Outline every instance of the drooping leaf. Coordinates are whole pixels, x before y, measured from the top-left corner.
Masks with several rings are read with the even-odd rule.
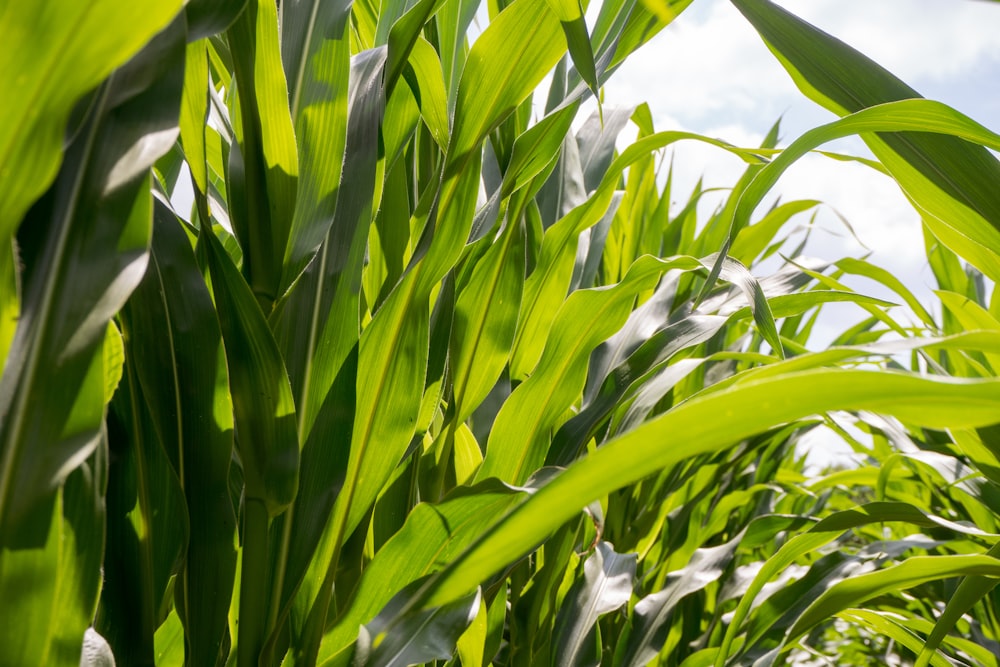
[[[502,519],[439,576],[427,584],[425,605],[433,606],[462,595],[519,554],[524,553],[578,511],[581,505],[611,490],[640,479],[672,463],[697,454],[724,448],[776,424],[828,410],[861,409],[893,414],[909,422],[940,428],[992,423],[1000,396],[1000,384],[992,380],[936,380],[894,373],[824,369],[782,375],[731,387],[691,400],[611,442],[568,468]],[[663,448],[661,443],[669,439],[673,446]]]
[[[1000,572],[1000,559],[987,555],[947,555],[943,556],[912,556],[894,565],[877,571],[848,578],[832,586],[811,604],[787,633],[787,642],[799,637],[820,621],[846,608],[858,605],[887,591],[906,589],[928,581],[963,575],[974,575],[996,577]]]
[[[608,289],[580,290],[572,294],[558,314],[553,325],[554,334],[531,377],[516,389],[500,411],[488,442],[486,456],[477,478],[495,477],[514,484],[522,483],[544,462],[548,449],[548,432],[584,388],[589,354],[625,322],[637,293],[653,286],[664,270],[675,265],[691,264],[691,258],[682,258],[673,262],[645,256],[635,264],[622,282]]]
[[[954,130],[947,132],[956,136],[941,136],[934,122],[938,118],[914,117],[913,123],[898,122],[871,128],[863,138],[889,172],[922,213],[932,232],[946,244],[996,280],[1000,271],[996,248],[1000,246],[1000,199],[993,184],[1000,178],[1000,163],[986,148],[991,140],[974,139]],[[887,103],[921,97],[918,93],[866,56],[766,0],[731,0],[754,26],[804,94],[828,109],[842,116]],[[935,109],[939,118],[961,116],[946,108]]]
[[[369,652],[356,657],[356,663],[373,667],[392,667],[446,659],[453,655],[457,641],[472,622],[481,604],[481,593],[477,590],[474,594],[405,619],[400,623],[392,625],[390,632],[384,625],[382,617],[377,617],[361,631],[373,640],[380,640]],[[394,619],[394,608],[390,605],[387,616]]]
[[[632,595],[637,563],[637,554],[618,554],[609,543],[601,541],[584,564],[584,576],[576,580],[563,600],[556,621],[554,638],[556,655],[561,664],[572,665],[596,665],[587,653],[586,646],[593,646],[598,618],[625,605]]]
[[[687,566],[668,575],[666,587],[645,597],[634,606],[635,622],[629,638],[623,665],[634,667],[647,664],[657,656],[666,640],[675,611],[680,600],[716,581],[731,562],[744,534],[741,533],[728,542],[714,547],[701,548],[695,551]]]
[[[805,532],[790,540],[777,551],[764,565],[757,574],[736,609],[731,623],[722,642],[715,666],[720,667],[729,656],[737,634],[748,615],[755,598],[761,591],[768,580],[790,565],[796,558],[827,544],[848,529],[875,522],[901,521],[924,526],[941,526],[957,532],[978,531],[928,514],[911,505],[903,503],[891,503],[883,502],[870,504],[832,514]]]
[[[724,142],[685,132],[661,132],[643,139],[629,146],[609,167],[599,185],[586,201],[567,213],[546,231],[534,270],[526,281],[523,301],[511,364],[511,376],[516,379],[523,379],[531,372],[541,355],[554,317],[565,297],[572,279],[576,256],[576,245],[579,234],[601,220],[610,205],[622,171],[651,152],[685,139],[700,141],[728,150],[751,162],[756,162],[761,159],[750,151],[742,150]]]
[[[963,579],[949,600],[945,608],[936,621],[932,630],[928,635],[926,641],[919,651],[916,663],[917,667],[925,667],[934,653],[945,639],[949,631],[970,608],[989,593],[997,585],[997,580],[981,575],[971,575]],[[1000,551],[1000,547],[994,546],[984,554],[995,558]]]

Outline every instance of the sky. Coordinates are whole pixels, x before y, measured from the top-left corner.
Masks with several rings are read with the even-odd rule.
[[[605,104],[618,107],[649,103],[657,130],[685,130],[720,138],[741,146],[758,146],[771,125],[780,118],[783,146],[807,130],[836,117],[803,96],[751,26],[727,0],[697,0],[684,13],[633,56],[605,84]],[[1000,4],[975,0],[781,0],[779,4],[865,53],[927,97],[943,101],[992,129],[1000,129]],[[819,199],[828,206],[820,215],[820,227],[832,233],[814,233],[809,253],[831,260],[866,252],[831,212],[835,209],[849,221],[863,244],[874,252],[870,260],[900,276],[914,291],[925,295],[932,279],[924,257],[919,218],[891,180],[859,164],[838,162],[819,156],[808,156],[792,167],[773,191],[783,199]],[[700,176],[706,187],[729,187],[746,166],[737,158],[719,149],[688,141],[674,149],[674,178],[683,200]],[[871,155],[860,139],[852,138],[824,147],[857,155]],[[868,292],[880,296],[888,294],[873,286]],[[702,209],[715,207],[707,198]]]
[[[758,146],[771,125],[781,117],[781,147],[808,130],[836,117],[803,96],[743,16],[726,0],[696,0],[684,13],[633,56],[605,84],[605,104],[618,107],[649,103],[657,130],[685,130],[719,138],[741,146]],[[868,55],[928,98],[945,102],[991,129],[1000,131],[1000,4],[978,0],[779,0],[778,4]],[[808,156],[794,165],[772,192],[783,200],[818,199],[827,204],[818,217],[819,227],[830,232],[814,232],[806,253],[830,260],[872,252],[870,261],[892,271],[936,314],[930,291],[933,279],[925,260],[919,218],[891,180],[859,164],[838,162],[819,156]],[[674,179],[681,204],[700,176],[706,187],[731,187],[745,166],[740,160],[723,151],[689,141],[673,149]],[[812,347],[816,348],[865,315],[857,307],[845,304],[827,309]],[[843,461],[848,448],[829,433],[817,432],[810,442],[812,469],[832,461]],[[823,147],[856,155],[870,155],[860,138],[853,138]],[[879,286],[861,279],[844,281],[863,293],[899,301]],[[833,208],[850,222],[864,248],[839,223]],[[709,213],[715,204],[707,198],[702,205],[703,214]]]

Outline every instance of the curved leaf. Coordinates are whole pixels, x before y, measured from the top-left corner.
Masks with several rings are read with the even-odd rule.
[[[433,606],[461,596],[539,542],[579,510],[580,505],[688,457],[725,448],[771,426],[829,410],[866,410],[891,414],[910,422],[937,428],[993,423],[1000,405],[1000,380],[936,380],[894,373],[824,369],[790,374],[741,384],[691,400],[611,442],[577,462],[496,523],[486,534],[426,586],[423,604]]]
[[[105,403],[103,378],[94,394],[83,384],[95,355],[101,356],[108,322],[140,280],[146,267],[152,209],[149,191],[149,166],[170,148],[177,134],[176,106],[171,110],[169,100],[179,104],[184,69],[176,67],[184,56],[183,27],[181,20],[161,34],[98,90],[97,98],[69,149],[60,175],[47,195],[32,208],[20,229],[18,244],[24,265],[21,315],[0,382],[0,504],[0,544],[10,544],[15,532],[27,531],[20,542],[44,544],[45,536],[33,535],[31,512],[39,511],[38,528],[45,531],[55,490],[69,473],[95,450],[102,423]],[[42,388],[59,387],[59,391],[46,391],[44,400],[35,400]]]
[[[98,0],[86,3],[63,0],[47,3],[44,8],[24,3],[7,3],[0,26],[0,43],[5,44],[0,60],[0,86],[7,92],[0,123],[0,241],[6,244],[29,207],[53,182],[62,159],[64,137],[71,111],[83,95],[92,90],[116,68],[122,65],[168,24],[183,6],[182,0],[168,0],[149,7],[124,0]]]
[[[601,540],[584,564],[584,576],[576,580],[561,603],[554,630],[555,654],[562,665],[583,665],[596,664],[586,652],[586,647],[595,645],[595,625],[600,617],[625,605],[631,598],[636,572],[638,554],[618,554],[610,544]]]
[[[862,603],[888,591],[907,589],[929,581],[957,576],[972,575],[1000,578],[1000,559],[987,555],[947,555],[943,556],[911,556],[895,565],[872,572],[848,578],[831,587],[812,603],[798,619],[786,635],[786,642],[794,641],[818,623],[843,610]]]

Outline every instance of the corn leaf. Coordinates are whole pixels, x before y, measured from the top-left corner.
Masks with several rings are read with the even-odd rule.
[[[913,122],[870,129],[884,134],[862,136],[872,150],[918,208],[925,213],[925,220],[935,235],[994,279],[1000,276],[1000,264],[995,249],[1000,246],[1000,202],[995,185],[1000,176],[1000,162],[985,148],[992,143],[953,132],[954,137],[925,134],[920,132],[942,132],[931,123],[916,117]],[[921,97],[918,93],[867,57],[766,0],[731,0],[754,26],[803,93],[826,108],[842,116],[893,101]],[[956,115],[949,110],[938,110],[941,115]]]
[[[611,442],[584,459],[577,461],[500,521],[436,579],[427,584],[425,604],[432,606],[466,594],[469,589],[496,571],[517,554],[522,554],[577,512],[581,504],[690,456],[728,446],[773,425],[828,410],[862,409],[893,414],[912,423],[921,423],[933,428],[960,427],[992,423],[1000,396],[1000,386],[995,380],[945,381],[883,372],[831,370],[797,372],[739,385],[691,400]],[[670,448],[661,445],[667,438],[674,444]]]
[[[349,604],[328,633],[320,657],[320,664],[337,664],[326,662],[342,652],[356,640],[359,627],[370,622],[391,599],[408,585],[438,569],[468,546],[489,522],[489,517],[505,512],[515,503],[523,491],[491,480],[472,487],[458,490],[440,503],[417,505],[410,513],[404,526],[382,548],[367,570]]]
[[[227,487],[233,450],[233,411],[227,367],[218,320],[187,235],[171,211],[159,199],[154,204],[154,231],[150,268],[123,312],[130,325],[131,362],[136,368],[142,399],[149,407],[149,417],[186,501],[184,512],[191,536],[185,552],[184,566],[173,588],[178,596],[191,659],[212,663],[222,651],[236,564],[235,538],[236,520],[230,496],[212,491]],[[204,405],[212,406],[211,411],[194,408]]]
[[[48,189],[56,175],[62,160],[64,135],[74,107],[83,95],[92,90],[114,70],[134,55],[158,32],[167,26],[184,4],[181,0],[170,0],[148,7],[118,0],[100,0],[86,5],[68,1],[46,3],[44,9],[31,4],[7,3],[0,24],[0,38],[5,46],[0,61],[3,90],[8,91],[0,124],[0,193],[0,241],[7,242],[32,203]],[[70,131],[77,129],[82,118],[76,118]]]
[[[584,563],[584,576],[578,579],[564,597],[556,620],[554,641],[556,654],[561,664],[572,665],[584,665],[595,664],[586,649],[596,645],[596,630],[595,625],[600,617],[625,605],[632,595],[638,558],[637,554],[622,554],[615,552],[611,544],[601,541]]]
[[[294,12],[282,7],[282,58],[290,96],[290,114],[294,126],[299,165],[295,204],[283,266],[280,293],[284,294],[316,252],[332,226],[338,202],[348,134],[348,102],[358,94],[349,92],[349,86],[357,88],[359,77],[350,77],[350,53],[347,32],[350,2],[313,2],[297,3]]]
[[[0,542],[43,545],[55,492],[72,469],[93,453],[102,429],[105,393],[103,375],[94,392],[86,388],[86,377],[102,355],[108,321],[125,301],[145,270],[151,218],[148,169],[155,159],[167,151],[177,134],[176,105],[172,111],[164,100],[179,104],[183,73],[174,66],[183,59],[183,27],[179,21],[150,44],[98,90],[97,99],[70,148],[58,179],[46,196],[33,207],[21,228],[18,242],[24,264],[22,313],[0,382],[0,413],[5,414],[0,430]],[[32,400],[42,392],[58,386],[60,392],[47,401]]]
[[[293,124],[288,104],[288,87],[282,67],[276,5],[268,0],[248,0],[246,7],[227,32],[232,57],[239,104],[238,148],[230,153],[229,177],[232,181],[229,202],[231,219],[244,254],[242,271],[266,314],[280,294],[281,276],[295,208],[298,159]]]

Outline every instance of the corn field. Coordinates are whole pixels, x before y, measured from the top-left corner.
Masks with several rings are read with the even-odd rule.
[[[1000,135],[941,103],[926,99],[871,59],[767,0],[732,0],[805,96],[839,116],[780,145],[777,124],[759,147],[654,126],[649,107],[619,108],[601,90],[625,60],[683,12],[693,0],[606,0],[598,8],[569,0],[113,0],[0,2],[0,273],[0,665],[472,666],[999,665],[1000,641],[1000,289]],[[816,200],[778,202],[771,190],[782,174],[835,139],[860,135],[875,158],[825,153],[894,180],[919,215],[935,290],[928,304],[890,272],[860,257],[808,257],[788,230],[816,210]],[[663,154],[679,142],[702,142],[743,159],[745,170],[710,216],[698,212],[705,189],[677,192]],[[819,428],[836,433],[864,463],[807,475],[799,441]],[[849,304],[865,317],[825,346],[812,342],[817,320],[831,303]],[[897,297],[890,302],[844,286],[844,278],[864,278]]]

